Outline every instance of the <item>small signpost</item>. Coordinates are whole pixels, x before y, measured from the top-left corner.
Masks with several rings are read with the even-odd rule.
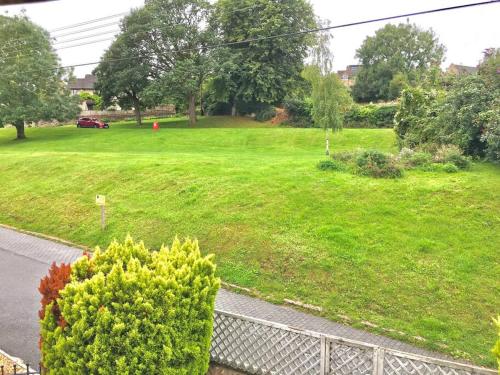
[[[105,228],[105,201],[106,203],[105,196],[103,195],[96,195],[96,205],[100,206],[101,210],[101,229],[104,230]]]

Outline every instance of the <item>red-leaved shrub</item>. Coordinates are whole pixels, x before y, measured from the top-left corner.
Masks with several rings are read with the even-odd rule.
[[[63,263],[57,265],[53,262],[49,271],[48,275],[41,279],[40,284],[38,289],[42,296],[41,301],[41,307],[39,311],[39,317],[42,321],[44,319],[47,305],[53,302],[52,313],[61,327],[65,327],[65,322],[62,316],[56,299],[59,298],[59,293],[70,280],[71,270],[71,265]]]

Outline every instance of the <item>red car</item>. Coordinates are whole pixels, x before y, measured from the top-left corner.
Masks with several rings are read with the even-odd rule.
[[[101,128],[99,129],[109,128],[109,124],[102,122],[95,118],[94,118],[83,117],[78,119],[77,123],[77,127],[80,128],[80,127],[85,128]]]

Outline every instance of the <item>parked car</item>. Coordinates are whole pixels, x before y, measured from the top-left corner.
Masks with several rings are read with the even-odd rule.
[[[99,129],[109,128],[109,124],[98,120],[98,119],[95,118],[84,117],[77,119],[77,126],[78,128],[82,127],[89,128],[101,128]]]

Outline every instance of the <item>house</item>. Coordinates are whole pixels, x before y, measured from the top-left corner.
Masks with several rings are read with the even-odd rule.
[[[477,73],[478,69],[477,67],[466,66],[462,65],[454,64],[452,63],[447,69],[447,73],[448,73],[456,75],[464,75],[473,74]]]
[[[353,86],[355,81],[355,77],[359,71],[361,65],[348,65],[345,70],[338,70],[337,74],[345,86],[349,87]]]
[[[84,78],[77,78],[73,80],[68,83],[68,87],[70,90],[72,95],[76,95],[80,93],[81,92],[87,92],[94,95],[95,91],[94,86],[96,82],[96,78],[95,76],[90,74],[86,74]]]

